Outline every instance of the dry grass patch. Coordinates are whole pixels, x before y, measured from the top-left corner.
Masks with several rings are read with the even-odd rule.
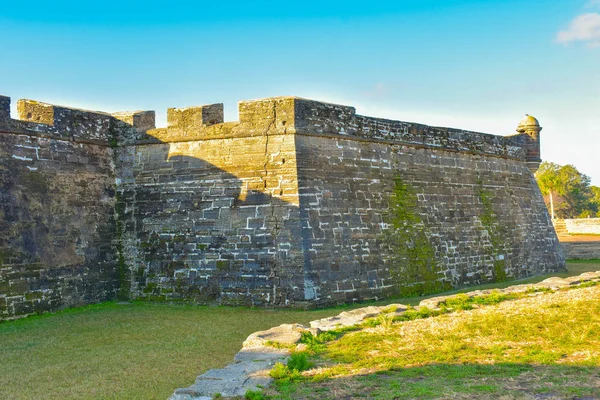
[[[499,305],[454,313],[426,319],[394,323],[390,328],[378,327],[348,334],[328,347],[324,356],[337,364],[321,374],[335,375],[368,369],[384,370],[425,365],[431,363],[481,363],[485,364],[502,363],[525,363],[544,364],[560,362],[567,363],[571,360],[578,365],[600,365],[600,286],[586,288],[564,291],[501,303]]]
[[[277,388],[266,393],[273,398],[489,398],[533,398],[546,395],[558,398],[571,398],[581,396],[600,396],[600,285],[548,293],[539,293],[528,297],[470,310],[463,310],[430,318],[391,323],[347,333],[336,341],[329,342],[319,355],[315,356],[317,368],[304,373],[302,382],[281,384]]]

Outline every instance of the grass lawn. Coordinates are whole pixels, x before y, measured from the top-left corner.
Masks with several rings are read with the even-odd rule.
[[[340,309],[301,311],[191,306],[139,303],[125,305],[106,303],[20,320],[0,323],[0,399],[166,399],[175,388],[189,386],[199,374],[211,368],[222,367],[231,361],[243,341],[250,333],[284,323],[298,322],[302,323],[339,313]],[[497,364],[479,365],[480,359],[460,359],[461,366],[437,356],[435,363],[422,366],[420,361],[411,366],[386,364],[379,374],[359,376],[354,373],[314,383],[309,388],[312,398],[332,398],[331,382],[348,382],[347,387],[359,393],[364,384],[373,389],[371,381],[388,382],[391,387],[410,385],[410,393],[419,393],[428,387],[427,379],[437,381],[438,377],[471,376],[467,380],[452,378],[458,394],[463,386],[489,387],[489,393],[495,396],[515,379],[537,381],[548,375],[547,381],[571,380],[589,386],[591,373],[598,377],[598,364],[530,366],[525,358],[521,360],[503,359]],[[569,276],[600,269],[600,261],[568,263]],[[301,398],[299,391],[305,384],[291,383],[276,395],[286,398]],[[363,367],[351,366],[349,371],[376,372],[379,368],[374,364]],[[385,384],[377,384],[383,398],[401,389],[387,389]],[[568,330],[568,321],[556,328],[587,338],[582,331]],[[358,361],[347,360],[341,355],[339,361],[332,347],[329,357],[336,362],[353,363]],[[388,300],[380,303],[402,302],[414,304],[422,298]],[[445,339],[435,345],[445,344],[450,348],[457,345],[455,340]],[[598,302],[587,305],[599,317]],[[434,355],[424,342],[420,353]],[[340,346],[356,334],[349,335],[335,344]],[[499,342],[496,352],[507,351]],[[410,376],[400,383],[396,376]],[[444,326],[447,338],[455,338]],[[374,342],[364,341],[365,350]],[[589,332],[598,333],[593,323]],[[527,281],[538,281],[546,277],[538,277]],[[507,286],[509,282],[494,286]]]
[[[541,399],[546,398],[559,399],[600,399],[600,285],[584,285],[579,288],[525,295],[517,299],[467,310],[456,309],[451,313],[415,320],[397,320],[377,318],[378,325],[365,324],[361,329],[340,334],[326,333],[308,341],[308,362],[313,366],[302,373],[282,374],[278,383],[265,391],[263,398],[276,399],[354,399],[363,398],[386,399],[432,399],[436,398],[465,399]],[[591,263],[577,263],[577,267],[584,268]]]

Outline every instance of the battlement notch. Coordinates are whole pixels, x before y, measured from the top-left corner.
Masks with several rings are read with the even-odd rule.
[[[188,131],[205,127],[221,123],[224,121],[223,106],[222,102],[208,105],[180,108],[167,108],[167,119],[168,127],[172,129],[179,129],[184,131]]]

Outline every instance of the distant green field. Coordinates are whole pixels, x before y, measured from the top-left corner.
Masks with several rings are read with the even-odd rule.
[[[166,399],[176,388],[190,386],[199,374],[211,368],[222,367],[230,362],[244,340],[250,333],[284,323],[303,323],[339,313],[342,308],[308,311],[273,310],[136,303],[129,304],[108,303],[67,310],[53,314],[0,323],[0,399]],[[600,270],[600,261],[568,263],[569,273],[560,275],[577,275],[585,271]],[[414,304],[423,298],[381,300],[378,304],[397,302]],[[503,283],[484,287],[508,286],[512,283]],[[529,278],[527,282],[538,281],[546,277]]]

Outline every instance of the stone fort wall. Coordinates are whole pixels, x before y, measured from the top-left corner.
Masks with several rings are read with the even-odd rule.
[[[114,251],[115,221],[115,173],[111,150],[107,145],[106,134],[110,123],[111,116],[43,106],[39,104],[23,102],[18,105],[23,117],[31,116],[31,121],[11,120],[9,113],[9,98],[0,97],[0,319],[55,310],[69,306],[81,305],[107,300],[114,297],[119,282]],[[28,105],[39,106],[36,115],[28,109]]]
[[[0,125],[3,197],[26,213],[5,207],[1,222],[12,234],[0,234],[0,255],[18,249],[22,258],[2,258],[0,266],[0,312],[4,318],[28,313],[117,297],[167,301],[274,306],[303,306],[333,304],[379,297],[433,292],[464,285],[517,278],[565,268],[552,224],[529,168],[539,162],[539,137],[523,133],[507,137],[358,116],[353,108],[288,97],[239,102],[239,122],[223,122],[222,104],[168,110],[168,128],[155,129],[153,112],[108,114],[91,113],[26,101],[19,103],[20,120],[11,120],[6,107]],[[40,160],[23,160],[18,146],[43,140],[43,147],[60,156],[32,171]],[[39,196],[25,182],[38,170],[44,183],[64,179]],[[44,227],[33,244],[26,245],[22,233],[39,224]],[[50,245],[49,238],[64,230],[64,242]],[[50,214],[66,216],[49,220],[45,213],[50,207],[60,211]],[[46,201],[40,207],[24,197]],[[53,281],[44,278],[60,269]],[[46,258],[37,255],[53,248]]]

